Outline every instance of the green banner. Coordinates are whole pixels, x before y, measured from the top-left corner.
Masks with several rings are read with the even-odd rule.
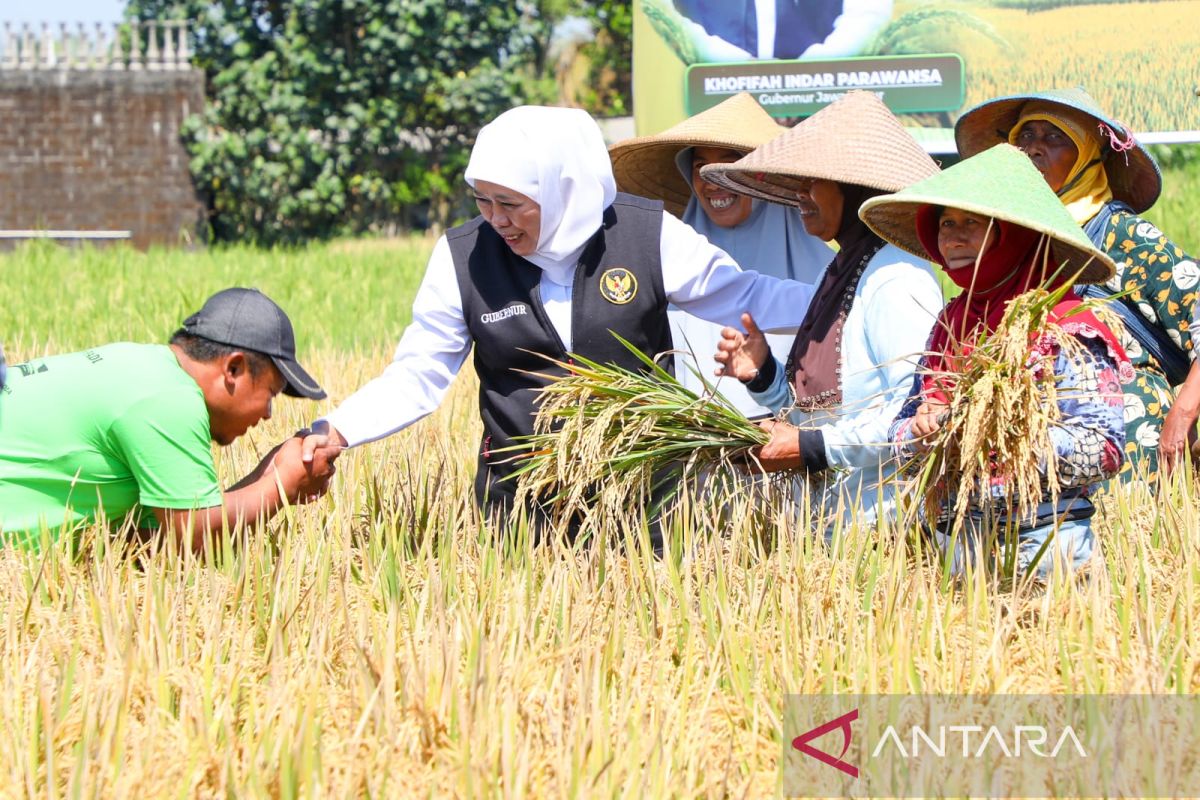
[[[639,135],[656,133],[726,97],[729,89],[742,84],[776,117],[803,117],[826,105],[827,97],[856,87],[879,91],[893,111],[906,114],[905,125],[948,132],[961,112],[988,99],[1034,91],[1081,86],[1110,114],[1148,141],[1200,141],[1200,35],[1196,34],[1200,0],[632,0],[634,19],[633,85],[635,122]],[[904,85],[886,72],[907,72]]]
[[[874,91],[895,112],[936,112],[957,110],[964,101],[963,60],[956,54],[855,58],[815,61],[756,61],[736,63],[691,65],[686,72],[686,113],[690,116],[705,110],[740,92],[750,92],[768,112],[777,117],[810,116],[852,89]]]

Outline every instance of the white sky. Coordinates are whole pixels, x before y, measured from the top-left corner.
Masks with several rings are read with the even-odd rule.
[[[121,20],[125,4],[124,0],[0,0],[0,22],[73,22],[81,21],[86,23],[99,22],[113,22]]]

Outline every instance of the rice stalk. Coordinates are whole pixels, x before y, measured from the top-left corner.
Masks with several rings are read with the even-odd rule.
[[[534,433],[506,450],[515,451],[519,466],[511,478],[518,481],[518,497],[523,501],[537,500],[559,513],[585,512],[594,509],[597,500],[606,511],[628,510],[631,498],[644,498],[660,487],[682,482],[711,470],[725,472],[733,460],[752,458],[750,449],[766,443],[768,435],[714,391],[703,377],[707,390],[701,396],[685,387],[675,377],[616,333],[612,334],[643,363],[645,370],[632,370],[574,355],[566,362],[547,359],[565,375],[542,375],[550,382],[540,393]]]
[[[1052,360],[1030,350],[1043,335],[1054,336],[1055,345],[1073,358],[1083,347],[1074,336],[1050,332],[1049,314],[1070,290],[1070,283],[1055,290],[1036,288],[1010,301],[1000,325],[967,344],[958,343],[950,359],[956,369],[932,377],[954,387],[940,427],[920,472],[927,519],[937,519],[946,508],[952,521],[951,530],[958,530],[971,507],[1001,508],[1008,518],[1030,519],[1045,495],[1057,503],[1061,488],[1050,430],[1061,422],[1060,394]]]
[[[781,741],[789,740],[781,698],[789,694],[985,693],[1066,694],[1194,694],[1200,691],[1200,485],[1182,470],[1160,486],[1114,483],[1096,504],[1100,559],[1085,580],[1036,596],[1000,591],[996,577],[980,569],[953,583],[891,522],[848,521],[831,548],[811,532],[824,522],[814,509],[741,497],[718,505],[698,496],[667,516],[672,552],[654,560],[611,534],[576,550],[555,540],[513,546],[511,528],[494,526],[473,507],[471,481],[480,433],[476,377],[466,368],[432,417],[379,443],[346,451],[329,497],[281,516],[210,561],[160,548],[135,559],[97,527],[78,548],[64,538],[35,553],[7,548],[0,557],[0,797],[250,797],[577,796],[760,797],[780,794]],[[122,307],[167,271],[199,292],[223,287],[266,253],[239,249],[145,254],[60,248],[32,263],[24,251],[0,255],[11,298],[4,338],[25,354],[84,348],[120,335],[130,325]],[[380,372],[393,356],[382,329],[405,322],[371,303],[410,304],[424,258],[381,297],[386,271],[332,301],[310,280],[324,245],[281,258],[266,289],[299,321],[297,335],[320,345],[301,356],[332,397],[323,406],[281,397],[273,416],[217,456],[222,486],[236,481],[271,447]],[[1191,768],[1165,757],[1153,732],[1125,738],[1139,779]],[[167,336],[179,317],[143,302],[158,319],[141,341]],[[363,256],[353,252],[319,268],[362,275]],[[56,315],[35,314],[45,296],[54,296]]]

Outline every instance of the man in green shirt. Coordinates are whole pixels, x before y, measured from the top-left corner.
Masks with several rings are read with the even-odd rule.
[[[224,492],[218,484],[210,442],[226,446],[271,414],[271,401],[279,392],[319,400],[326,394],[296,361],[293,326],[281,308],[256,289],[233,288],[217,293],[173,335],[169,345],[113,344],[9,366],[6,384],[0,392],[0,536],[5,543],[37,547],[44,529],[54,536],[100,519],[119,523],[132,513],[142,529],[157,527],[171,530],[186,545],[199,551],[208,535],[226,526],[268,519],[286,503],[303,502],[324,492],[333,470],[332,462],[301,462],[299,439],[290,439],[274,450],[247,476]]]

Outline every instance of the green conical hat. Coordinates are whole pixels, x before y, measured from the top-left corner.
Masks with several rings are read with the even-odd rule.
[[[1152,207],[1161,192],[1162,180],[1158,165],[1145,147],[1138,143],[1129,129],[1106,114],[1083,88],[1069,88],[1027,93],[996,98],[984,102],[961,114],[955,126],[956,145],[961,157],[967,158],[1008,140],[1009,133],[1016,124],[1025,105],[1032,101],[1041,101],[1081,113],[1111,130],[1129,148],[1117,153],[1107,142],[1102,142],[1102,157],[1113,197],[1128,204],[1138,214]]]
[[[955,208],[1012,223],[1050,236],[1053,256],[1070,274],[1082,270],[1077,283],[1103,283],[1115,275],[1116,268],[1111,258],[1096,248],[1050,188],[1041,174],[1024,153],[1009,144],[1000,144],[896,193],[872,198],[865,202],[859,212],[864,222],[882,238],[922,258],[929,257],[918,236],[916,222],[918,208],[925,205]]]

